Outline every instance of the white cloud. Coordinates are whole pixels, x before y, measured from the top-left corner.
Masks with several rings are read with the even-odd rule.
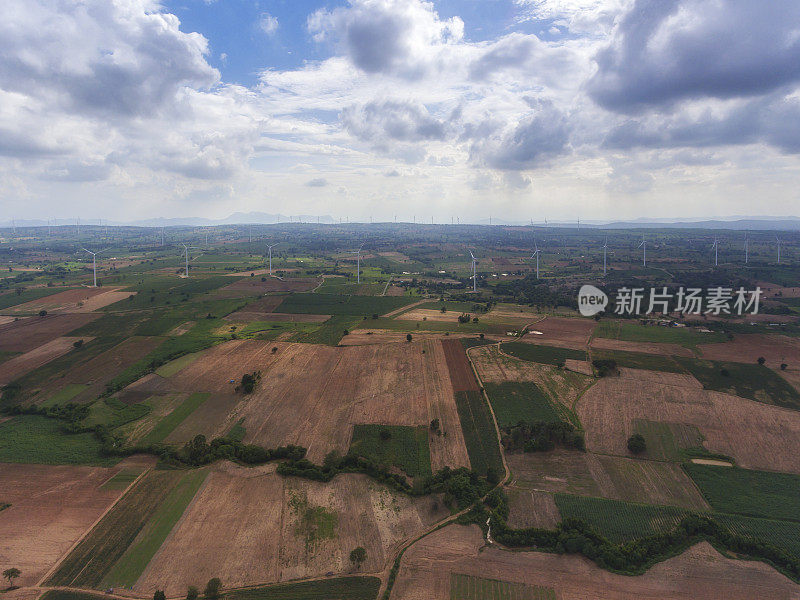
[[[270,36],[274,34],[278,29],[279,25],[278,19],[268,13],[263,13],[259,19],[259,27],[266,35]]]

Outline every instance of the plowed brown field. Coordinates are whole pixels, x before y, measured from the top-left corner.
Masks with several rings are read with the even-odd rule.
[[[6,324],[0,326],[0,350],[19,352],[26,352],[64,335],[98,318],[98,314],[87,313],[89,314],[65,314],[30,317]]]
[[[591,348],[627,351],[670,356],[676,356],[693,357],[694,355],[689,349],[676,344],[662,343],[635,342],[606,338],[594,338],[591,342]]]
[[[585,318],[549,317],[532,325],[530,329],[541,333],[541,335],[533,334],[526,334],[519,341],[578,349],[585,349],[596,324],[594,320]]]
[[[626,440],[633,432],[633,420],[640,419],[696,425],[705,438],[705,445],[709,450],[734,457],[741,467],[800,473],[800,412],[764,404],[713,391],[703,390],[693,378],[683,375],[631,370],[637,377],[603,378],[583,395],[577,405],[578,414],[586,431],[587,448],[597,452],[626,455]]]
[[[82,339],[88,341],[93,338],[60,337],[50,341],[19,356],[14,357],[0,364],[0,385],[6,384],[16,378],[65,354],[73,349],[73,345],[77,340]]]
[[[188,585],[201,585],[211,577],[220,577],[227,587],[282,581],[301,577],[322,576],[329,571],[338,574],[350,572],[349,552],[361,545],[367,550],[367,559],[360,571],[373,572],[382,570],[393,557],[393,550],[404,540],[422,531],[425,527],[447,514],[431,497],[414,499],[396,494],[360,475],[341,475],[326,484],[277,476],[271,467],[248,469],[221,464],[211,473],[201,489],[135,586],[135,590],[150,595],[157,589],[165,589],[168,596],[183,594]],[[302,507],[325,509],[330,526],[325,533],[310,534],[303,524]]]
[[[452,525],[430,535],[415,544],[405,553],[392,595],[392,600],[450,600],[450,572],[553,588],[559,600],[711,600],[800,599],[800,587],[765,563],[725,558],[704,541],[676,557],[656,565],[643,575],[634,577],[614,574],[600,569],[586,559],[577,556],[548,554],[536,552],[508,552],[495,547],[484,548],[483,534],[477,526],[464,527]]]

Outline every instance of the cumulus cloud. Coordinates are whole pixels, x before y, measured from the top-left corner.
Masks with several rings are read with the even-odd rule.
[[[306,182],[306,186],[311,187],[324,187],[328,185],[328,181],[324,178],[315,178]]]
[[[556,157],[566,154],[569,150],[568,146],[570,127],[568,120],[562,112],[558,110],[551,101],[528,99],[532,110],[514,127],[505,129],[484,138],[478,136],[472,147],[471,154],[474,161],[478,164],[505,171],[531,169],[536,168]]]
[[[411,79],[422,77],[436,65],[437,51],[448,45],[455,44],[462,40],[464,31],[463,21],[457,17],[441,21],[432,3],[419,0],[351,0],[347,6],[330,10],[320,9],[308,17],[308,29],[318,42],[331,41],[347,56],[357,68],[367,73],[387,73]]]
[[[774,0],[768,3],[757,0],[638,0],[616,29],[609,45],[596,55],[597,71],[588,83],[588,89],[595,101],[605,108],[624,113],[638,112],[648,107],[669,105],[680,100],[703,98],[725,99],[761,95],[800,81],[800,4],[794,0]]]
[[[443,121],[432,117],[425,106],[415,102],[386,100],[370,102],[362,106],[351,106],[344,109],[339,117],[345,129],[360,140],[383,144],[389,140],[412,142],[431,140],[441,140],[445,139],[447,124]]]

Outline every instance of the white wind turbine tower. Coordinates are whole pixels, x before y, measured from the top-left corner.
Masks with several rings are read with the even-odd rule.
[[[643,249],[643,266],[646,267],[646,246],[647,244],[646,239],[643,234],[643,238],[641,242],[637,248],[640,247]]]
[[[101,250],[97,252],[93,252],[83,247],[82,250],[92,255],[93,259],[93,287],[97,287],[96,264],[96,255],[105,250]]]
[[[744,246],[745,252],[745,264],[748,264],[749,255],[748,240],[748,235],[746,232],[745,238],[745,242]]]
[[[272,248],[278,245],[279,243],[280,242],[269,245],[267,245],[267,248],[269,256],[269,275],[272,276]]]
[[[188,246],[185,244],[180,244],[182,245],[184,249],[185,259],[185,277],[187,278],[189,277],[188,264],[188,250],[191,248],[197,248],[195,247]]]
[[[781,241],[776,234],[775,238],[777,246],[777,264],[780,264],[780,249]]]
[[[475,293],[477,292],[476,285],[477,282],[476,269],[477,260],[471,250],[469,250],[469,253],[471,257],[472,263],[473,277],[473,292]]]
[[[603,249],[603,276],[605,277],[607,273],[607,236],[606,236],[602,247]]]
[[[363,242],[356,251],[352,251],[349,253],[356,254],[357,256],[357,283],[360,284],[360,253],[364,245],[364,243]]]
[[[538,249],[538,245],[535,239],[534,240],[535,250],[532,254],[530,258],[536,258],[536,275],[537,281],[539,278],[539,258],[540,250]]]
[[[713,249],[715,253],[715,267],[718,266],[718,238],[715,236],[711,249]]]

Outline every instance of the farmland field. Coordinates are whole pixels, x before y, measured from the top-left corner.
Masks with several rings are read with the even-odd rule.
[[[276,310],[278,312],[362,316],[370,316],[374,314],[383,314],[402,307],[414,301],[411,297],[346,296],[334,294],[293,293],[286,297]]]
[[[682,368],[670,357],[666,356],[636,352],[631,352],[619,350],[600,350],[592,348],[592,359],[614,360],[618,367],[652,370],[657,371],[679,373],[683,372]]]
[[[105,577],[146,525],[161,504],[182,476],[180,472],[170,471],[150,471],[146,476],[139,480],[93,529],[70,553],[48,579],[47,584],[53,586],[68,586],[90,588],[99,586]]]
[[[638,419],[633,421],[633,431],[640,434],[645,438],[646,446],[646,457],[656,460],[681,461],[686,458],[685,449],[701,447],[703,440],[696,426],[679,423],[672,423],[651,421],[646,419]]]
[[[411,427],[407,426],[377,425],[367,425],[355,424],[353,434],[348,453],[355,454],[371,459],[380,464],[390,466],[396,466],[412,477],[422,477],[431,475],[430,451],[428,444],[429,429],[424,426]],[[390,436],[384,439],[386,435]]]
[[[143,445],[162,442],[187,418],[205,402],[209,399],[209,394],[201,393],[194,393],[189,396],[177,407],[171,412],[160,420],[154,427],[142,440]]]
[[[541,344],[581,350],[585,349],[597,323],[593,319],[577,318],[571,318],[548,316],[542,320],[533,324],[528,328],[531,332],[522,338],[526,343]]]
[[[587,360],[587,354],[585,351],[537,344],[532,344],[521,342],[508,342],[500,344],[501,351],[509,355],[526,361],[552,365],[559,365],[563,364],[565,360],[570,359],[583,361]]]
[[[498,475],[504,472],[495,426],[483,395],[478,391],[458,391],[456,395],[456,403],[466,446],[468,453],[472,470],[483,475],[491,468]]]
[[[58,420],[36,415],[19,415],[0,423],[0,462],[35,463],[57,465],[57,464],[110,466],[119,462],[119,458],[105,457],[100,454],[101,442],[91,433],[83,433],[63,434],[63,424]]]
[[[493,579],[487,579],[479,577],[455,573],[451,573],[450,580],[450,600],[557,600],[553,589]]]
[[[486,382],[485,388],[500,427],[512,426],[521,421],[530,423],[539,421],[554,422],[562,421],[560,416],[551,404],[547,396],[533,383],[510,382],[498,383]]]
[[[727,467],[686,463],[684,468],[694,481],[713,508],[718,511],[753,517],[800,521],[800,476],[791,474],[749,470]]]
[[[695,348],[700,344],[717,343],[726,341],[725,335],[720,332],[703,332],[690,328],[669,327],[650,325],[643,325],[633,322],[602,320],[595,331],[595,336],[634,342],[644,342],[667,343],[680,345],[690,349]]]
[[[0,295],[0,311],[31,301],[47,297],[65,291],[65,288],[51,287],[43,287],[41,288],[33,288],[27,289],[18,294],[14,292],[7,292]]]
[[[705,389],[714,390],[765,403],[792,409],[800,410],[800,392],[792,387],[789,383],[767,367],[755,364],[732,363],[678,358],[679,364],[700,381]]]
[[[348,576],[316,581],[281,584],[263,587],[244,589],[227,592],[224,596],[226,600],[376,600],[380,585],[380,578],[368,576]]]

